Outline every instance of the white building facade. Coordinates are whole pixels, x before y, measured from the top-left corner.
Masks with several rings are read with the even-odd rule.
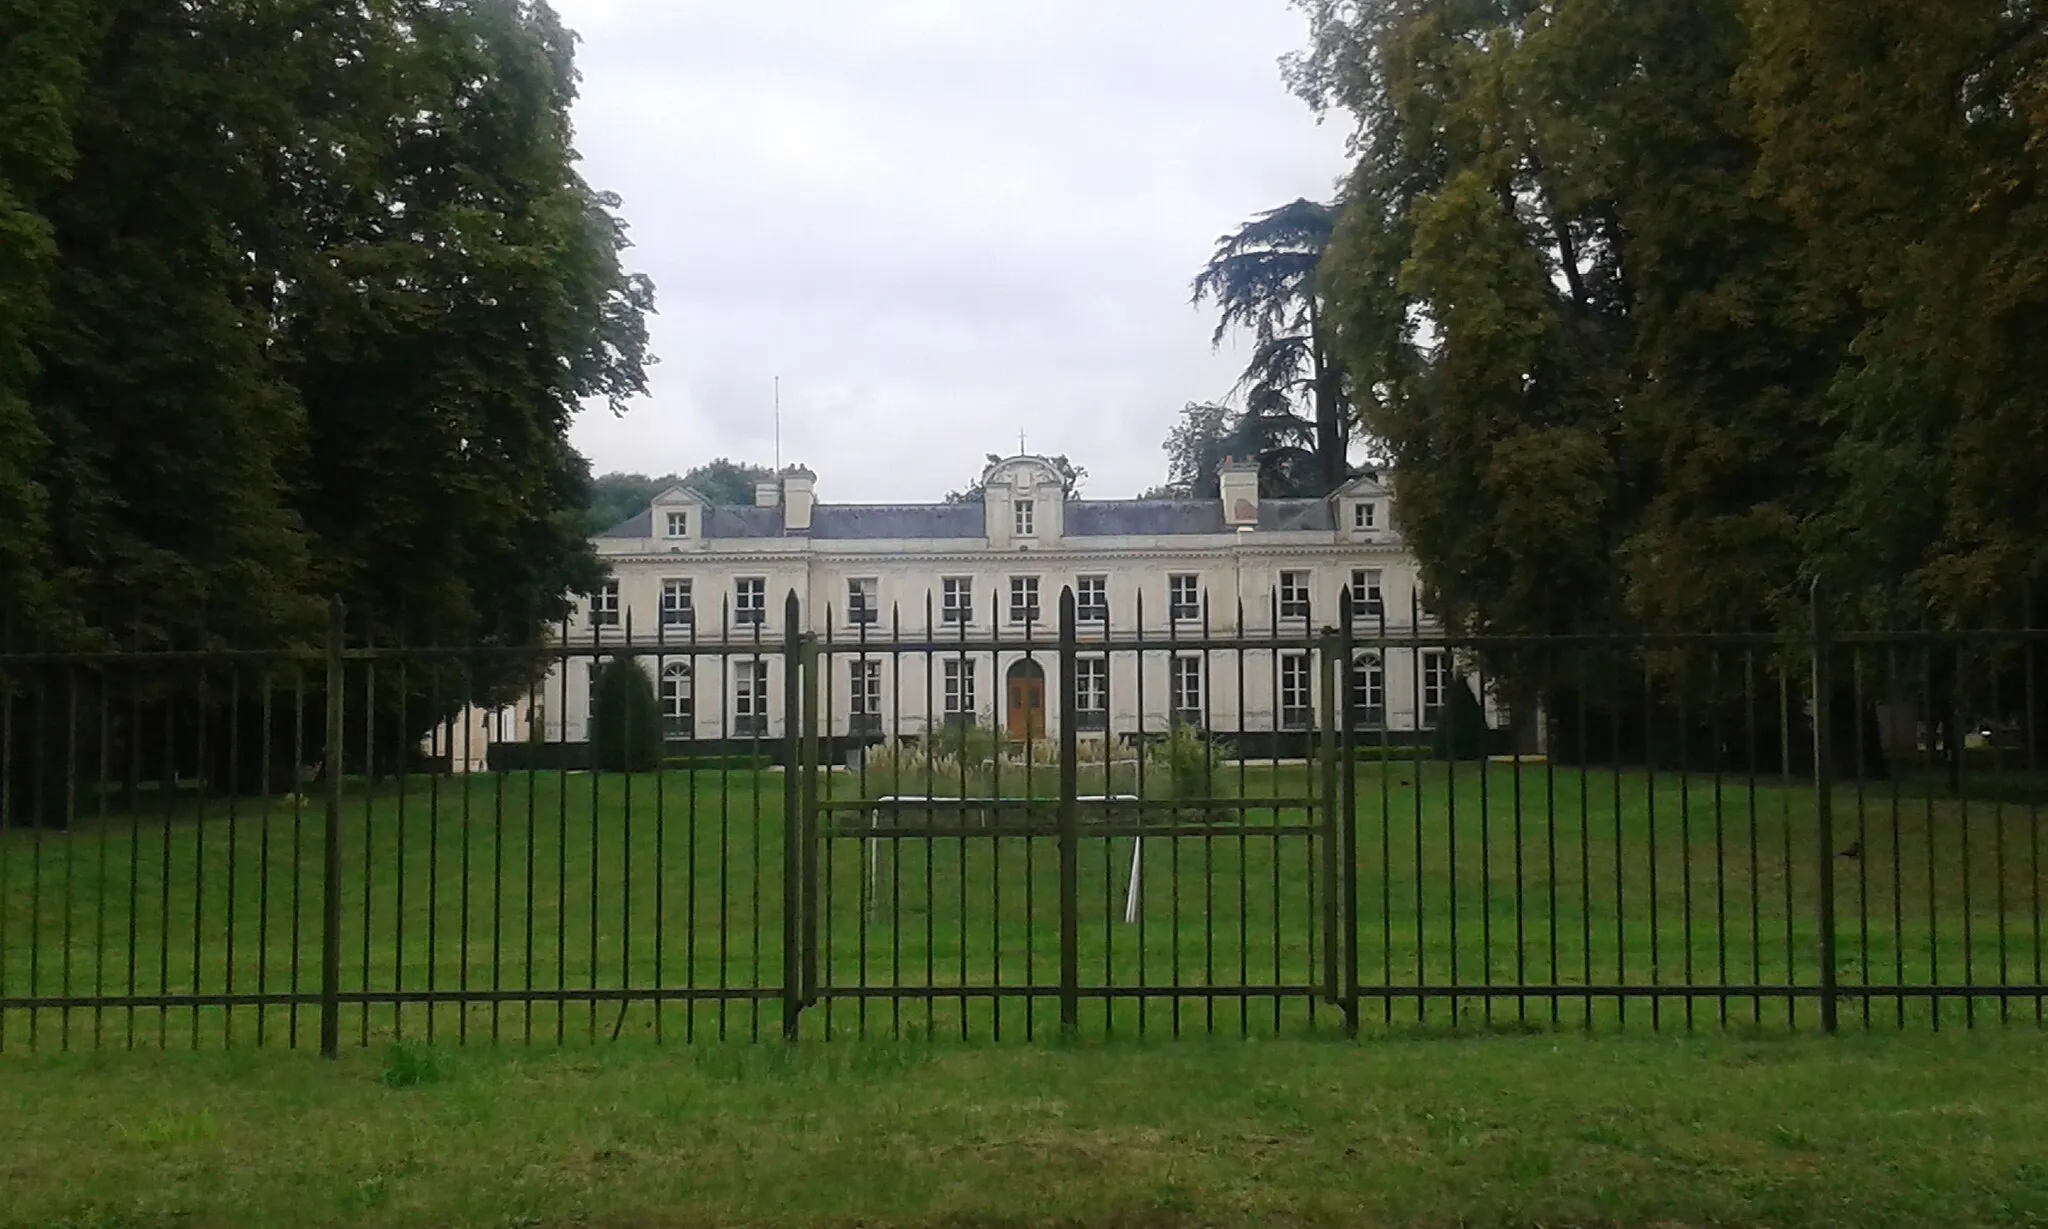
[[[1080,731],[1126,737],[1184,721],[1224,735],[1304,730],[1317,723],[1322,663],[1315,634],[1341,621],[1340,596],[1352,594],[1354,653],[1340,685],[1354,726],[1412,737],[1436,723],[1456,674],[1444,649],[1400,647],[1401,637],[1436,634],[1418,602],[1416,567],[1394,527],[1394,492],[1375,475],[1360,475],[1325,499],[1260,499],[1254,465],[1225,465],[1220,500],[1092,500],[1067,496],[1059,470],[1045,457],[1018,455],[988,467],[980,504],[840,505],[818,502],[815,474],[797,465],[759,487],[753,507],[714,506],[682,486],[663,491],[639,514],[593,538],[613,577],[601,592],[581,599],[561,658],[527,707],[528,735],[553,743],[587,741],[594,671],[605,658],[630,653],[654,678],[671,744],[782,738],[788,709],[788,595],[795,593],[798,631],[815,638],[817,732],[836,741],[920,736],[945,722],[992,726],[1010,735],[1056,736],[1059,722],[1059,602],[1064,589],[1076,593],[1075,703]]]

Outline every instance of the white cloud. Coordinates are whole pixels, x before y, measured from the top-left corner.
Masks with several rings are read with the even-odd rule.
[[[628,259],[658,285],[651,393],[622,418],[586,413],[572,435],[598,469],[679,470],[719,455],[766,462],[772,454],[771,381],[782,377],[784,459],[811,463],[827,500],[929,500],[978,471],[984,452],[1012,450],[1021,427],[1034,450],[1066,453],[1091,470],[1090,494],[1129,495],[1163,477],[1160,442],[1182,403],[1224,394],[1242,355],[1209,352],[1210,315],[1187,304],[1188,284],[1218,235],[1253,213],[1303,195],[1327,197],[1344,169],[1341,131],[1320,126],[1284,88],[1275,61],[1306,36],[1285,0],[720,0],[555,0],[565,22],[581,34],[578,140],[590,182],[621,194],[636,246]]]

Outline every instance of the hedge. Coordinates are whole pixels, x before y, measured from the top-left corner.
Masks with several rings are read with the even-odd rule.
[[[773,767],[776,761],[774,757],[766,755],[743,755],[707,756],[674,756],[665,758],[661,765],[667,769],[690,771],[756,771]]]

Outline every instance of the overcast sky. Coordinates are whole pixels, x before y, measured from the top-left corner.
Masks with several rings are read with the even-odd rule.
[[[680,471],[719,455],[766,463],[774,456],[773,379],[781,377],[783,461],[809,463],[827,502],[931,500],[979,473],[985,452],[1015,452],[1021,428],[1032,452],[1064,453],[1089,470],[1086,495],[1124,498],[1164,479],[1163,437],[1185,401],[1223,396],[1245,356],[1235,344],[1211,353],[1212,313],[1188,304],[1188,284],[1220,235],[1256,212],[1302,196],[1328,198],[1345,167],[1341,125],[1321,124],[1285,89],[1276,59],[1305,43],[1305,23],[1284,0],[554,0],[565,22],[581,35],[578,140],[588,181],[620,194],[636,246],[626,259],[657,282],[650,392],[623,419],[589,410],[571,433],[597,470]]]

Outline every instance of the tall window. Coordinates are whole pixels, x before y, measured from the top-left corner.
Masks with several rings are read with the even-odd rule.
[[[688,579],[667,579],[662,582],[661,608],[660,617],[662,626],[688,626],[694,623],[693,594],[693,582]]]
[[[1353,514],[1354,528],[1361,531],[1372,530],[1378,528],[1378,506],[1376,502],[1366,501],[1353,504]]]
[[[962,658],[950,658],[943,661],[944,711],[948,719],[971,721],[976,711],[975,687],[976,661]]]
[[[1035,537],[1035,501],[1028,499],[1018,499],[1013,502],[1013,517],[1014,535],[1018,537]]]
[[[734,622],[738,624],[761,624],[765,622],[766,602],[765,578],[740,578],[735,581]]]
[[[769,664],[760,659],[740,659],[733,662],[735,683],[733,734],[737,736],[765,735],[768,731],[768,715],[769,711],[768,688]]]
[[[1425,650],[1421,655],[1421,678],[1422,720],[1424,725],[1433,726],[1440,720],[1448,699],[1451,682],[1449,656],[1444,650]]]
[[[688,528],[688,514],[686,510],[668,510],[665,515],[665,536],[669,538],[682,538],[687,536]]]
[[[1010,577],[1010,604],[1009,621],[1016,624],[1036,623],[1040,619],[1039,578],[1026,576]]]
[[[620,622],[620,600],[619,581],[610,579],[591,595],[588,610],[590,627],[618,626]]]
[[[586,687],[586,714],[591,723],[595,722],[598,709],[602,674],[609,659],[593,657],[588,664]]]
[[[1304,653],[1289,653],[1281,656],[1279,684],[1280,688],[1281,722],[1284,728],[1299,729],[1308,727],[1311,723],[1313,689],[1310,657]]]
[[[670,738],[691,738],[694,733],[694,700],[692,672],[689,663],[671,663],[663,668],[660,681],[660,698],[664,719],[665,735]]]
[[[1108,660],[1103,657],[1080,657],[1075,660],[1075,700],[1077,712],[1078,728],[1088,730],[1106,730],[1108,723]]]
[[[942,579],[942,622],[948,624],[971,625],[973,618],[972,579],[965,577],[948,577]]]
[[[1199,577],[1195,574],[1171,574],[1169,578],[1169,615],[1173,621],[1199,620],[1201,614],[1199,586]]]
[[[1200,656],[1186,655],[1173,657],[1171,672],[1171,698],[1175,718],[1186,723],[1200,724],[1203,710],[1203,660]]]
[[[1384,666],[1377,654],[1367,653],[1359,656],[1353,663],[1351,681],[1351,697],[1354,725],[1377,729],[1385,724],[1385,679]]]
[[[1107,577],[1100,575],[1078,576],[1076,583],[1076,609],[1077,621],[1107,623],[1108,616]]]
[[[848,709],[851,716],[851,730],[855,733],[873,732],[880,730],[881,702],[881,661],[858,659],[849,662]]]
[[[1352,611],[1354,620],[1377,619],[1383,614],[1382,570],[1378,569],[1354,569],[1351,574]]]
[[[873,624],[878,621],[879,608],[878,597],[878,581],[873,578],[855,578],[848,581],[848,598],[847,607],[849,623],[854,625]]]
[[[1284,571],[1280,573],[1279,596],[1279,614],[1282,619],[1296,619],[1307,620],[1310,616],[1310,574],[1306,571]]]

